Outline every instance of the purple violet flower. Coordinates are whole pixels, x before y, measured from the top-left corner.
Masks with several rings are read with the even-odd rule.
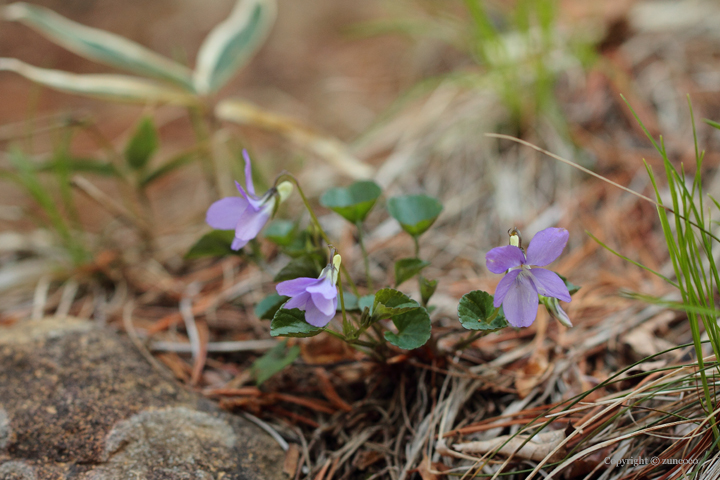
[[[243,156],[245,160],[245,175],[247,191],[243,189],[236,180],[236,186],[242,197],[227,197],[213,203],[207,211],[206,222],[213,228],[223,230],[235,230],[235,237],[231,245],[232,250],[238,250],[244,246],[251,240],[255,238],[273,214],[278,197],[281,203],[292,193],[292,185],[288,182],[283,182],[275,188],[271,188],[261,197],[256,196],[252,176],[251,162],[247,151],[243,149]]]
[[[325,327],[335,315],[337,310],[337,299],[338,293],[336,285],[341,259],[340,255],[334,255],[332,264],[325,267],[318,278],[301,277],[279,283],[276,287],[278,294],[291,297],[281,308],[291,309],[296,308],[305,311],[305,320],[311,325],[317,327]]]
[[[546,266],[559,257],[569,238],[568,230],[558,228],[547,228],[537,233],[528,246],[527,257],[519,246],[509,245],[492,249],[486,255],[486,267],[495,274],[506,273],[497,286],[494,298],[494,305],[497,309],[502,304],[505,316],[510,324],[515,327],[529,327],[536,318],[539,301],[538,295],[556,298],[570,303],[571,299],[567,286],[558,275],[551,271],[540,267]]]

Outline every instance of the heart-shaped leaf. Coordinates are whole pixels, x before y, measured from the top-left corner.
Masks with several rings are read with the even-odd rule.
[[[271,336],[277,336],[300,337],[312,337],[322,332],[322,329],[311,325],[305,321],[305,312],[298,309],[290,309],[280,308],[275,314],[271,323]]]
[[[185,255],[184,259],[194,259],[208,257],[221,257],[229,255],[240,255],[242,251],[235,251],[230,248],[232,242],[234,238],[234,230],[213,230],[202,237],[197,241]]]
[[[125,157],[128,164],[133,170],[141,170],[146,166],[151,157],[157,149],[159,144],[157,132],[151,117],[144,116],[136,127],[135,131],[125,148]]]
[[[431,264],[418,258],[405,258],[396,261],[394,266],[395,274],[395,286],[397,287],[404,282],[421,272],[426,266]]]
[[[390,332],[385,332],[384,336],[390,343],[402,349],[411,350],[419,347],[425,344],[429,339],[431,335],[431,320],[426,310],[420,306],[411,310],[392,317],[392,321],[398,330],[397,334]]]
[[[420,306],[417,303],[409,297],[401,292],[391,288],[384,288],[377,292],[374,297],[373,312],[377,311],[379,305],[383,305],[386,309],[411,308],[416,308]]]
[[[346,311],[356,311],[359,309],[358,302],[358,297],[351,292],[343,291],[343,298],[345,306]],[[338,300],[337,311],[340,312],[341,310],[341,304],[338,296]]]
[[[440,214],[443,208],[437,199],[424,195],[411,195],[407,196],[394,197],[388,200],[388,211],[401,225],[404,230],[411,235],[418,236],[425,232],[435,221]]]
[[[326,192],[321,196],[320,201],[321,205],[331,209],[343,217],[350,222],[355,224],[364,220],[376,202],[381,193],[381,189],[374,181],[360,181],[354,183],[348,187],[334,188]]]
[[[569,281],[566,277],[555,272],[561,279],[565,284],[568,289],[570,295],[573,295],[583,287],[575,285]]]
[[[289,297],[280,295],[273,293],[266,297],[257,304],[254,310],[255,316],[261,319],[271,320],[280,307],[287,301],[289,300]]]
[[[300,355],[300,346],[295,345],[287,350],[287,339],[277,345],[253,362],[251,370],[256,380],[258,386],[290,364]]]
[[[493,296],[483,291],[476,290],[465,294],[461,299],[458,306],[458,316],[463,327],[470,330],[485,330],[490,331],[497,330],[510,326],[505,318],[501,308],[496,310],[493,304]]]
[[[302,277],[313,278],[317,278],[320,274],[324,265],[325,259],[324,255],[320,254],[307,254],[291,260],[275,277],[273,281],[278,282]]]
[[[375,296],[373,293],[372,295],[368,295],[361,297],[358,301],[358,306],[361,311],[365,309],[365,308],[369,308],[370,309],[370,313],[372,313],[372,309],[374,304]]]
[[[296,225],[294,222],[287,220],[274,220],[267,225],[264,230],[263,236],[274,243],[279,246],[288,246],[293,242]]]

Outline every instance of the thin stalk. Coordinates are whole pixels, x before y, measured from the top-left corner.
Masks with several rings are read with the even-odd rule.
[[[484,336],[486,332],[481,330],[473,334],[472,332],[466,339],[460,341],[454,345],[452,349],[453,351],[462,350],[473,343],[476,340]]]
[[[340,300],[342,316],[343,328],[343,334],[346,336],[350,334],[354,328],[350,323],[347,318],[344,299],[344,295],[342,285],[342,280],[341,276],[338,276],[338,288]]]
[[[362,224],[359,220],[356,225],[358,232],[358,241],[363,257],[365,270],[366,280],[368,288],[372,291],[374,290],[373,283],[370,273],[369,258],[364,244]]]
[[[287,172],[283,172],[276,178],[275,183],[276,187],[280,182],[281,180],[286,179],[292,182],[297,188],[303,202],[310,215],[312,220],[321,236],[327,245],[332,245],[332,243],[321,225],[309,201],[305,195],[297,179],[291,174]],[[359,292],[344,264],[341,264],[340,268],[342,273],[346,278],[354,294],[359,298],[360,296]]]
[[[419,255],[420,249],[418,237],[416,235],[412,235],[412,236],[414,243],[415,258],[419,258]]]
[[[200,110],[195,107],[189,107],[188,111],[192,126],[197,142],[204,145],[211,145],[210,140],[211,136],[207,125]],[[214,173],[214,156],[211,148],[209,146],[204,153],[200,155],[203,172],[206,180],[210,188],[215,194],[219,194],[219,188]]]

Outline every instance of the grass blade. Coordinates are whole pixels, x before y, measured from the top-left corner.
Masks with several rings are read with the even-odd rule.
[[[175,87],[152,80],[124,75],[106,74],[75,74],[58,70],[45,69],[32,66],[13,58],[0,58],[0,71],[12,71],[38,84],[67,93],[81,95],[106,100],[121,102],[148,104],[166,103],[187,106],[197,104],[197,98],[190,93]]]
[[[4,20],[19,22],[33,29],[55,43],[87,59],[139,74],[172,82],[192,91],[191,70],[136,43],[117,35],[74,22],[46,8],[21,2],[17,2],[3,7],[0,14]]]
[[[228,18],[213,29],[207,37],[199,50],[194,78],[195,89],[202,94],[212,93],[220,88],[242,67],[246,64],[265,40],[275,19],[276,13],[276,0],[238,0],[233,10]]]

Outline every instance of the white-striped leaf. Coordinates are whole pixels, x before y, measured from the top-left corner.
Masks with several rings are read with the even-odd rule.
[[[346,145],[337,139],[324,135],[313,130],[288,117],[269,112],[251,103],[236,99],[230,99],[219,102],[216,107],[215,113],[218,118],[240,124],[254,126],[279,133],[297,145],[311,151],[322,158],[353,179],[367,179],[373,175],[373,168],[362,162],[350,153]]]
[[[5,20],[23,23],[59,45],[85,58],[146,76],[170,81],[192,91],[192,72],[187,68],[138,44],[120,36],[74,22],[46,8],[21,2],[2,7],[0,14]]]
[[[218,90],[235,74],[237,70],[244,66],[264,41],[268,34],[276,16],[276,0],[238,0],[233,10],[228,18],[216,26],[209,34],[203,43],[198,54],[194,79],[195,89],[202,94],[207,94]]]
[[[0,58],[0,71],[10,71],[15,72],[32,81],[47,87],[67,93],[75,94],[113,101],[148,104],[156,104],[165,103],[181,105],[195,105],[198,101],[197,97],[186,91],[168,84],[148,79],[124,75],[106,74],[75,74],[57,70],[38,68],[12,58]]]

